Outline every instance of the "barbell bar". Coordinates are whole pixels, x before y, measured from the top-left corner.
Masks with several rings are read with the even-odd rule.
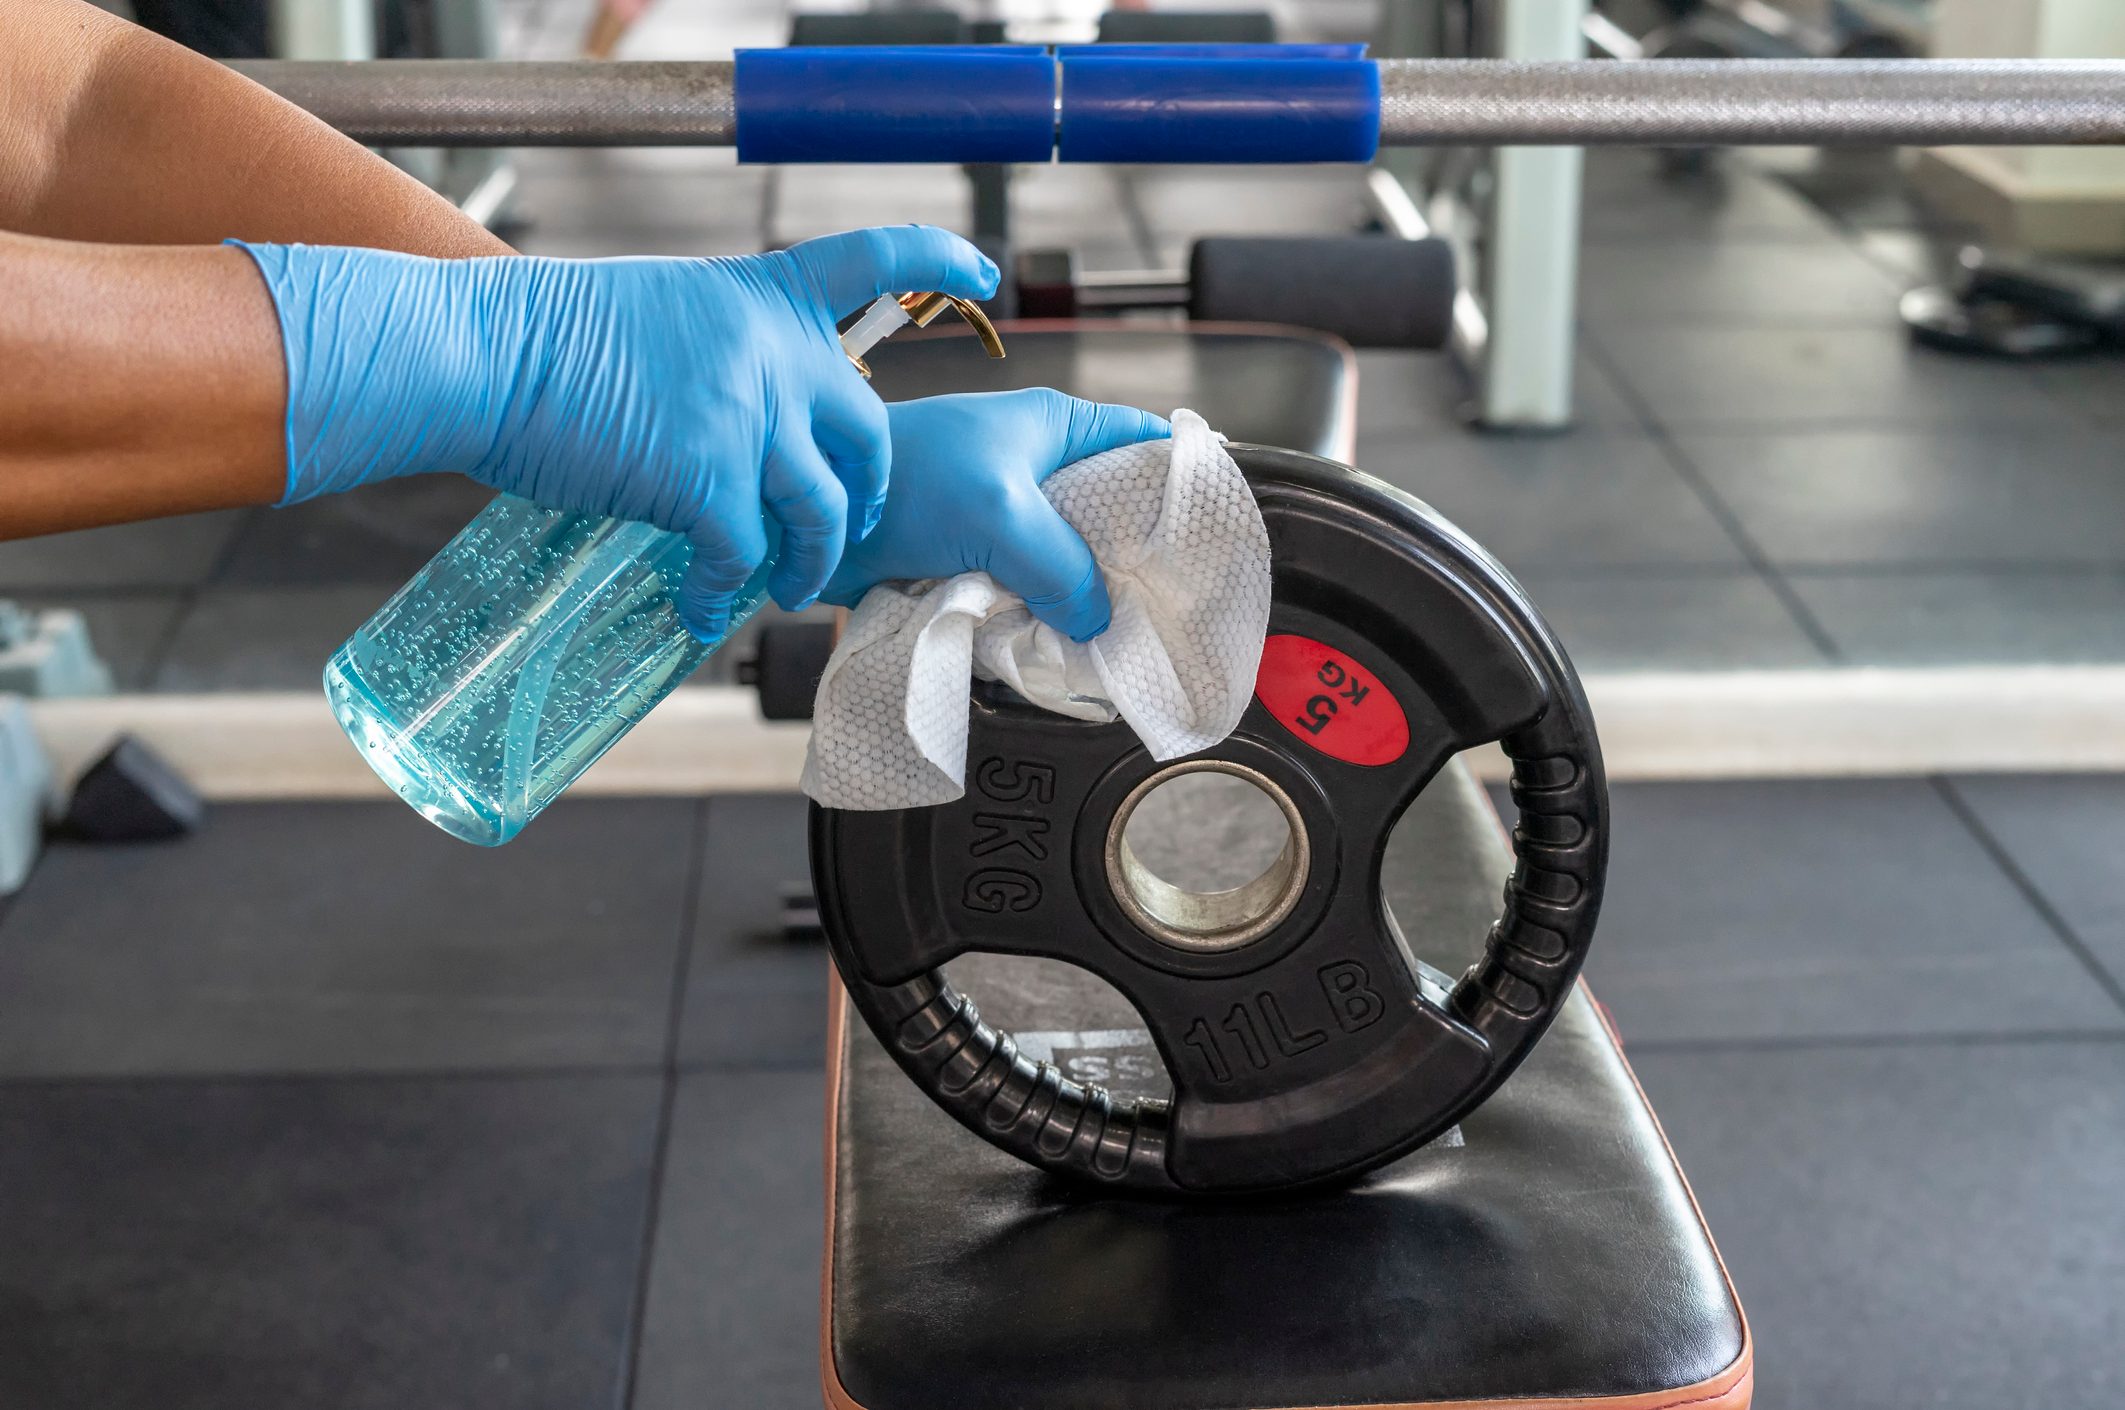
[[[1389,59],[1351,62],[1377,68],[1377,128],[1379,145],[1841,145],[1888,146],[2125,144],[2125,60],[1772,60],[1546,61]],[[358,63],[246,61],[232,67],[357,140],[376,145],[435,146],[738,145],[741,99],[733,62],[510,62],[479,60],[387,60]],[[1274,126],[1284,108],[1277,80],[1287,71],[1271,63],[1257,88],[1220,91],[1221,114],[1255,105],[1250,121]],[[1196,96],[1162,97],[1160,71],[1145,67],[1141,123],[1186,125]],[[1067,75],[1060,87],[1057,114],[1067,124],[1070,93]]]

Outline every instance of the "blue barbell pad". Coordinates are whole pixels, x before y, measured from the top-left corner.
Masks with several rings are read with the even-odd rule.
[[[1377,151],[1380,126],[1380,82],[1377,64],[1362,59],[1165,56],[1121,57],[1095,50],[1071,52],[1062,59],[1059,155],[1062,161],[1141,163],[1368,163]]]
[[[736,55],[734,87],[739,161],[767,163],[856,162],[1046,162],[1054,143],[1054,62],[1047,50],[1033,46],[831,47],[742,50]]]
[[[1364,43],[1126,42],[1056,46],[1057,58],[1064,60],[1087,57],[1168,59],[1185,58],[1362,60],[1368,46]]]
[[[1008,163],[1066,161],[1304,163],[1369,161],[1379,145],[1379,67],[1337,46],[1244,46],[1069,46],[1058,55],[1031,45],[934,46],[842,46],[738,51],[735,68],[736,145],[741,162],[921,162]]]

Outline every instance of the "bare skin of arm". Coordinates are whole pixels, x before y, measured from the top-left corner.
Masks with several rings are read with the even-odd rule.
[[[445,257],[510,254],[509,247],[409,176],[230,70],[75,0],[5,0],[0,5],[0,232],[0,327],[0,539],[279,499],[285,482],[284,375],[277,324],[262,282],[243,251],[217,245],[222,238],[367,246]]]
[[[286,477],[283,423],[285,378],[278,325],[263,284],[248,256],[233,247],[104,245],[0,235],[0,283],[12,292],[0,306],[0,539],[280,499]]]

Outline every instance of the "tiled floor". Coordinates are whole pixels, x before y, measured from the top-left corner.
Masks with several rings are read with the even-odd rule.
[[[83,1405],[542,1406],[815,1404],[820,1070],[827,961],[817,945],[783,940],[776,909],[783,884],[804,882],[801,807],[734,800],[564,803],[506,852],[458,847],[396,805],[263,805],[217,808],[203,834],[170,847],[52,849],[3,919],[0,975],[0,1404],[37,1410]]]
[[[562,803],[507,850],[485,853],[447,842],[394,804],[226,805],[188,842],[126,849],[54,848],[0,926],[0,1404],[27,1409],[190,1405],[816,1407],[825,955],[779,930],[780,893],[804,882],[802,801],[791,796]],[[2116,1177],[2125,1155],[2125,777],[1619,787],[1609,900],[1589,972],[1665,1121],[1753,1317],[1763,1409],[2113,1405],[2125,1319]]]

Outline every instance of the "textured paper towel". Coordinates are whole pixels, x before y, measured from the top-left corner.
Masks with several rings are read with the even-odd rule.
[[[802,788],[823,805],[847,809],[882,809],[947,803],[963,795],[972,676],[1003,681],[1032,703],[1078,719],[1128,721],[1155,759],[1169,759],[1210,747],[1235,729],[1251,695],[1267,627],[1272,582],[1267,531],[1243,475],[1200,416],[1183,409],[1172,416],[1173,437],[1108,452],[1060,469],[1042,487],[1048,499],[1085,539],[1106,576],[1113,610],[1111,627],[1088,643],[1077,643],[1034,619],[1021,600],[978,571],[931,582],[879,585],[861,600],[822,675]]]

